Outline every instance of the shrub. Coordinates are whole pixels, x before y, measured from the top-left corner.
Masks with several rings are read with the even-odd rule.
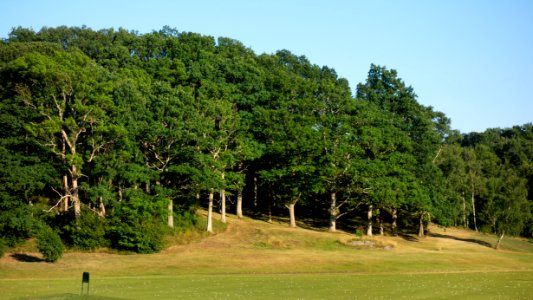
[[[48,226],[45,226],[37,237],[37,246],[45,261],[50,262],[54,262],[58,260],[58,259],[62,257],[64,248],[61,240],[58,234]]]
[[[67,224],[63,226],[62,235],[63,239],[70,245],[76,248],[86,250],[91,250],[100,247],[107,247],[109,244],[106,238],[106,232],[105,230],[107,221],[105,218],[99,217],[92,212],[84,209],[77,221],[73,214],[67,221]]]
[[[14,209],[0,213],[0,238],[4,239],[7,245],[11,246],[15,246],[21,243],[25,240],[29,238],[32,234],[33,225],[36,221],[31,218],[31,213],[28,208],[20,207]]]
[[[193,209],[179,209],[175,211],[174,218],[174,227],[175,227],[177,231],[181,231],[189,229],[194,228],[199,225],[200,222],[196,213]]]
[[[362,237],[364,234],[364,229],[362,228],[357,228],[355,234],[357,235],[355,236]]]
[[[164,225],[156,220],[140,220],[137,223],[121,222],[116,223],[112,228],[110,235],[113,247],[120,250],[133,251],[139,253],[152,253],[160,251],[164,245],[164,240],[163,240],[165,229]]]
[[[164,235],[166,227],[164,220],[164,216],[166,212],[166,199],[146,195],[134,190],[131,190],[124,194],[128,199],[120,203],[113,212],[110,222],[109,238],[111,242],[112,247],[121,250],[134,251],[140,253],[151,253],[160,251],[164,245]]]

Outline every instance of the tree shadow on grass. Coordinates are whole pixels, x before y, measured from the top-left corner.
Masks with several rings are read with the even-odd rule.
[[[309,218],[302,218],[299,220],[297,220],[297,225],[302,228],[315,231],[327,231],[328,229],[328,224],[322,220]]]
[[[407,241],[412,242],[417,242],[419,241],[418,237],[412,234],[402,233],[404,232],[399,232],[398,235],[400,237]]]
[[[273,221],[271,222],[281,223],[285,223],[289,224],[288,218],[286,217],[275,216],[271,216],[271,218],[266,214],[258,213],[254,213],[256,214],[250,214],[249,217],[255,220],[260,220],[265,222],[270,223],[269,220]]]
[[[434,233],[430,233],[429,236],[433,237],[451,239],[465,242],[474,243],[483,246],[491,248],[493,248],[493,246],[489,243],[485,241],[469,238],[461,238],[449,235]]]
[[[10,256],[16,260],[22,262],[43,262],[44,260],[36,256],[26,254],[22,253],[14,253],[10,255]]]

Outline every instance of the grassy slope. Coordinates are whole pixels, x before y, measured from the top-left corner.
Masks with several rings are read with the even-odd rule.
[[[399,298],[497,297],[526,298],[533,294],[533,243],[516,239],[503,240],[502,250],[496,251],[489,247],[495,242],[495,237],[458,229],[430,228],[433,236],[420,239],[413,237],[375,237],[376,248],[346,246],[356,236],[342,232],[334,233],[299,228],[291,229],[284,223],[271,224],[251,219],[240,220],[230,217],[227,231],[187,245],[173,246],[158,254],[144,255],[123,255],[104,253],[67,253],[58,263],[24,262],[8,254],[0,260],[0,285],[1,297],[36,297],[50,299],[70,299],[80,292],[81,272],[91,272],[91,291],[93,295],[127,298],[155,298],[242,299],[258,298],[271,299],[290,298],[311,299],[332,298],[349,299],[374,297]],[[34,253],[27,253],[23,258],[39,257]],[[393,246],[392,250],[384,250],[383,246]]]

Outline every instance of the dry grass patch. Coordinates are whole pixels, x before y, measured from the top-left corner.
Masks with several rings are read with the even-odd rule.
[[[431,298],[437,289],[442,297],[470,297],[474,295],[530,295],[533,275],[533,243],[518,239],[504,239],[503,250],[497,251],[483,244],[495,237],[460,229],[448,229],[432,226],[428,237],[405,236],[361,237],[341,231],[333,233],[322,230],[290,228],[283,222],[268,223],[263,221],[229,216],[227,225],[220,223],[219,233],[194,235],[185,243],[169,240],[170,246],[160,253],[143,255],[106,252],[69,252],[55,264],[38,261],[23,261],[8,253],[0,260],[0,289],[3,297],[31,297],[44,298],[79,291],[79,281],[82,272],[90,272],[96,293],[100,295],[127,298],[174,298],[178,296],[189,299],[222,298],[263,299],[330,297],[350,299],[360,296],[394,298],[411,297],[410,291],[419,286],[420,295]],[[349,244],[355,241],[373,242],[375,247],[357,247]],[[487,290],[488,286],[496,286],[489,291],[505,291],[500,294],[481,294],[479,290]],[[27,256],[40,255],[30,248],[23,248]],[[382,250],[387,246],[393,247],[390,251]],[[469,287],[460,284],[469,281]],[[514,288],[505,290],[509,285]]]
[[[228,215],[228,224],[220,224],[220,231],[215,234],[200,234],[183,243],[177,241],[160,253],[144,255],[103,252],[84,253],[80,252],[68,252],[58,263],[50,264],[38,261],[33,262],[21,261],[8,252],[0,261],[0,278],[46,278],[51,274],[56,277],[74,277],[86,270],[102,276],[206,274],[291,273],[320,273],[337,272],[362,274],[430,272],[444,272],[533,270],[533,243],[516,239],[504,239],[502,250],[496,251],[479,242],[492,237],[460,229],[446,229],[434,226],[429,229],[432,235],[424,238],[387,236],[363,237],[340,231],[335,233],[299,228],[289,228],[286,223],[278,222],[271,223],[247,218],[239,219]],[[24,255],[40,257],[36,251],[27,251]],[[372,243],[375,247],[367,247],[363,242]],[[220,218],[215,213],[215,221]],[[363,245],[353,244],[362,241]]]

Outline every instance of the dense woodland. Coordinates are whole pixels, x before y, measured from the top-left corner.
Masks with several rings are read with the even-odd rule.
[[[353,96],[349,83],[331,68],[314,65],[307,58],[282,49],[274,54],[257,54],[236,40],[183,32],[167,27],[147,35],[121,29],[94,30],[84,27],[43,28],[39,31],[18,27],[0,45],[0,237],[7,246],[14,246],[44,231],[57,233],[64,244],[77,249],[111,248],[145,253],[161,250],[164,236],[197,227],[213,232],[213,211],[220,212],[223,223],[227,213],[265,218],[288,217],[290,227],[302,219],[333,231],[337,228],[369,235],[413,233],[426,234],[428,222],[494,233],[529,237],[533,236],[533,124],[464,134],[450,129],[450,120],[442,113],[418,103],[414,89],[403,82],[395,70],[371,64],[366,82],[357,85]],[[207,223],[195,213],[200,206],[208,211]]]

